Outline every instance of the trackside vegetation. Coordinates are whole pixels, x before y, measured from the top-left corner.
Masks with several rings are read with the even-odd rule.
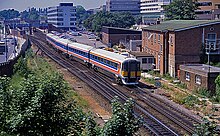
[[[112,102],[113,112],[112,118],[105,124],[103,128],[99,127],[94,120],[92,113],[84,113],[83,110],[71,96],[72,91],[66,82],[64,81],[63,76],[51,68],[45,60],[33,55],[32,51],[28,51],[25,57],[21,57],[14,68],[14,75],[11,77],[0,77],[0,135],[9,135],[7,136],[19,135],[62,136],[70,135],[79,136],[101,136],[99,135],[108,136],[114,135],[123,136],[131,136],[137,131],[140,125],[140,121],[136,120],[133,115],[133,102],[130,100],[122,104],[116,99]]]

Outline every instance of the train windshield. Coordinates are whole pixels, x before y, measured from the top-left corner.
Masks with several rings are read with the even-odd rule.
[[[133,61],[127,61],[123,63],[122,67],[122,71],[140,71],[140,62],[132,60]]]

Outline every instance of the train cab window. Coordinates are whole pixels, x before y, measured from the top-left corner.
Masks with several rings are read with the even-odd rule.
[[[137,65],[136,61],[131,61],[129,65],[129,69],[132,71],[136,71],[137,67]]]
[[[124,62],[122,65],[122,70],[124,71],[128,71],[128,62]]]

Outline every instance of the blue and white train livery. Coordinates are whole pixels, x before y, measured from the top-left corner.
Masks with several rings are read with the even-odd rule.
[[[113,74],[115,76],[117,83],[121,83],[125,85],[133,85],[137,84],[140,79],[141,74],[140,69],[140,63],[137,59],[131,58],[129,58],[123,55],[121,55],[117,53],[112,52],[101,49],[97,49],[93,47],[75,42],[73,42],[67,39],[60,38],[60,37],[53,34],[47,34],[47,42],[60,51],[69,55],[70,56],[74,57],[83,61],[88,65],[95,69],[101,68],[102,69]]]

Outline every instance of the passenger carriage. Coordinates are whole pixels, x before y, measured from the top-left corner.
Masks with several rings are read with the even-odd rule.
[[[53,34],[47,34],[47,41],[54,47],[60,51],[68,55],[68,56],[72,56],[79,59],[84,61],[89,67],[91,65],[96,71],[99,67],[100,68],[108,72],[109,72],[115,76],[117,83],[128,85],[133,85],[137,84],[140,79],[141,74],[140,69],[140,63],[137,59],[133,58],[128,58],[127,56],[121,55],[117,53],[112,52],[101,49],[97,49],[90,46],[70,41],[71,40],[60,38],[60,37]]]

